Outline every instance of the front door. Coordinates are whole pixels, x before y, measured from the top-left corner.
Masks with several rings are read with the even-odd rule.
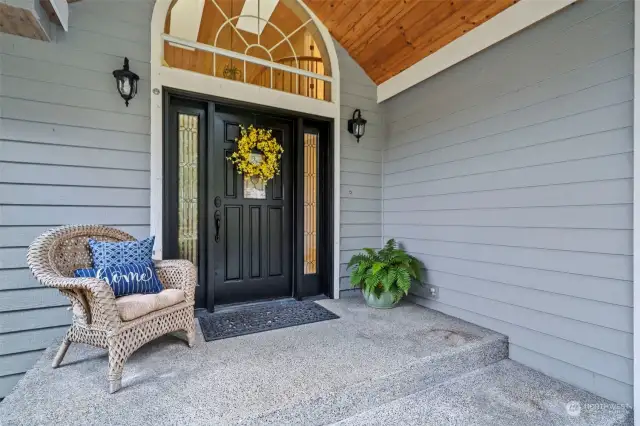
[[[216,104],[212,136],[209,140],[213,165],[208,182],[208,199],[214,203],[208,210],[213,216],[209,221],[209,279],[208,301],[208,306],[292,296],[292,253],[293,235],[292,210],[293,206],[292,159],[293,122],[284,119],[276,118],[248,110]],[[284,149],[280,169],[280,175],[263,185],[259,181],[239,175],[228,158],[236,149],[236,138],[240,137],[241,126],[248,128],[251,124],[255,127],[271,129],[274,137]]]
[[[197,266],[199,284],[196,290],[196,307],[211,310],[220,305],[286,297],[300,298],[330,293],[328,289],[332,271],[331,234],[332,227],[331,180],[332,170],[330,160],[333,156],[327,123],[286,114],[259,112],[248,106],[235,106],[193,96],[184,97],[166,93],[167,103],[163,157],[163,258],[168,259],[180,258],[190,260]],[[236,149],[235,139],[240,136],[240,125],[271,129],[274,137],[284,148],[280,166],[281,174],[261,188],[259,182],[244,179],[227,159]]]

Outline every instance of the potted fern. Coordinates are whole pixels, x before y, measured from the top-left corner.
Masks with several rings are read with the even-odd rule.
[[[348,265],[351,270],[350,280],[352,287],[361,288],[367,305],[376,308],[393,308],[403,296],[408,294],[411,285],[414,280],[420,283],[422,263],[398,246],[394,239],[390,239],[383,248],[377,251],[370,248],[364,248],[364,253],[358,253],[352,257]]]

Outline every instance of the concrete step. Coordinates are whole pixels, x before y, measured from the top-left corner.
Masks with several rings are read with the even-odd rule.
[[[335,423],[340,426],[369,426],[397,424],[413,426],[474,425],[478,426],[523,425],[531,426],[538,425],[552,426],[557,425],[591,425],[595,426],[632,425],[632,410],[628,406],[617,404],[549,377],[510,360],[504,360],[385,404],[378,403],[376,407]]]
[[[465,335],[463,331],[445,330],[438,330],[445,335],[444,339],[463,342],[460,346],[428,356],[382,376],[372,379],[366,380],[290,405],[281,407],[271,412],[249,419],[245,419],[242,424],[276,425],[289,424],[320,425],[330,424],[372,409],[427,389],[461,375],[503,360],[508,357],[508,343],[506,337],[492,333],[470,343],[464,342],[478,336]]]
[[[52,369],[50,365],[58,347],[53,345],[0,405],[0,425],[31,425],[43,423],[43,412],[47,417],[47,423],[70,425],[103,424],[128,424],[156,426],[160,424],[218,425],[241,424],[328,424],[368,411],[388,402],[407,396],[454,377],[501,360],[507,356],[507,342],[504,336],[461,320],[405,302],[390,310],[369,309],[360,297],[337,300],[323,300],[316,302],[339,315],[337,319],[205,343],[198,327],[194,348],[170,336],[151,342],[138,350],[128,359],[124,369],[123,388],[115,394],[107,394],[106,377],[108,363],[106,350],[78,344],[72,344],[60,368]]]

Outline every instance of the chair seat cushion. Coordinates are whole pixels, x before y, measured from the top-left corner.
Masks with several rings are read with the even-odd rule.
[[[116,298],[116,305],[120,318],[124,321],[130,321],[155,311],[169,307],[179,303],[185,300],[185,295],[183,291],[179,289],[165,289],[159,293],[153,294],[133,294]]]

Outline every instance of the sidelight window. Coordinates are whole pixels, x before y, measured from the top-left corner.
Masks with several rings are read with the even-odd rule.
[[[317,154],[318,142],[318,135],[314,133],[305,133],[304,136],[304,274],[315,274],[317,271],[317,227],[318,197],[318,158]]]
[[[178,114],[179,121],[178,138],[178,253],[179,259],[187,259],[197,265],[198,244],[198,140],[199,116],[184,114]]]

